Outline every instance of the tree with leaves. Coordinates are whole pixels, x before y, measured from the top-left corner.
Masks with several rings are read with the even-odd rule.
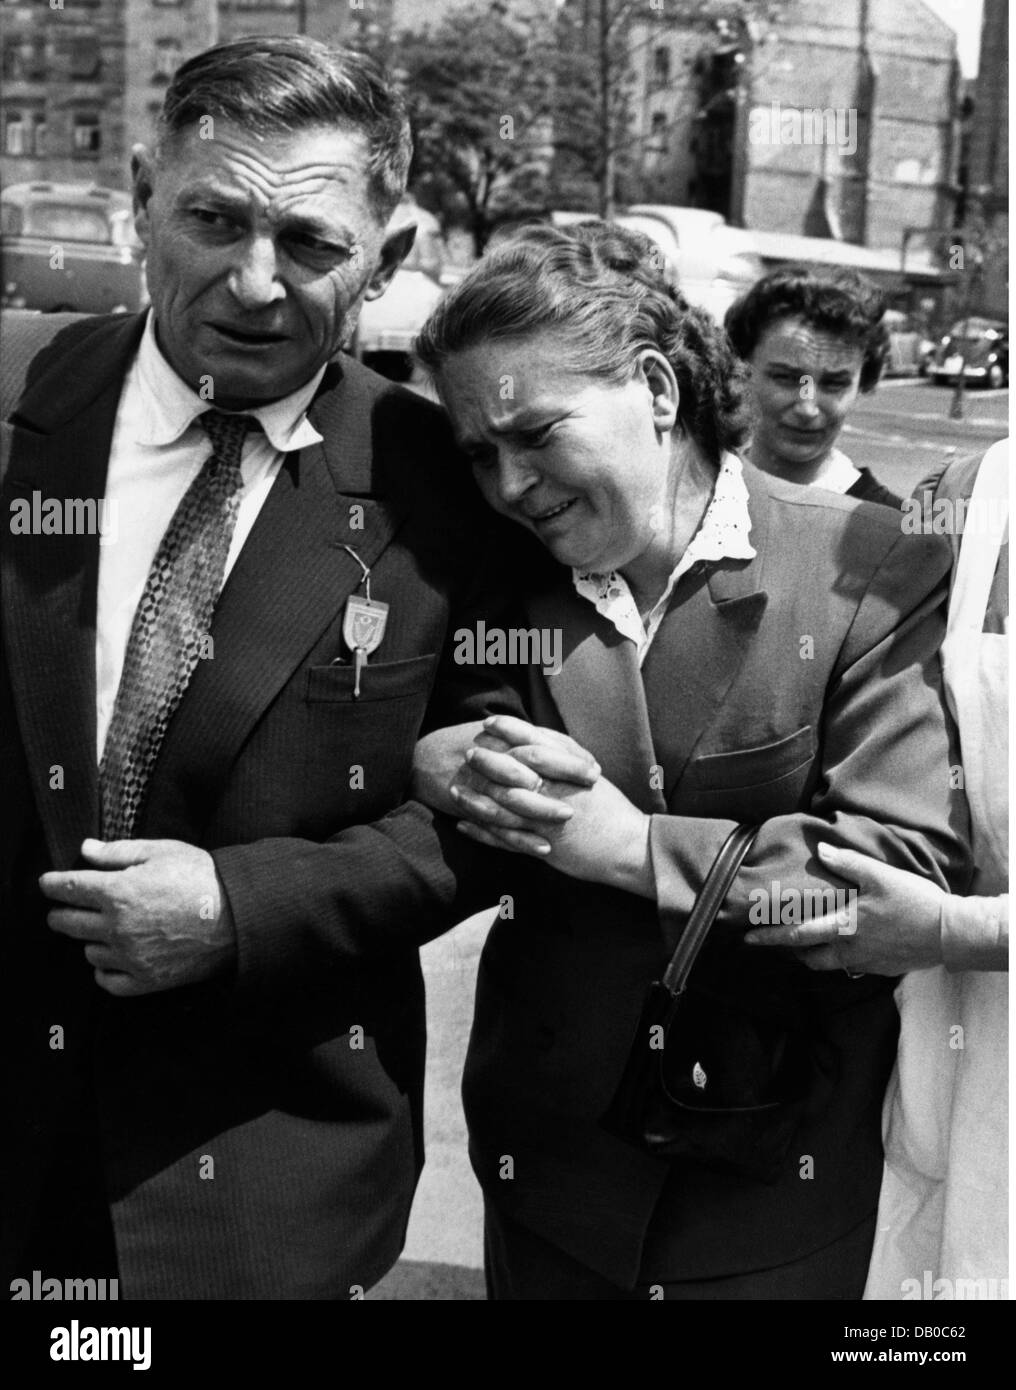
[[[351,41],[383,58],[404,86],[413,124],[415,154],[409,182],[420,202],[437,214],[443,225],[467,225],[480,255],[497,223],[555,207],[587,207],[605,217],[612,216],[618,192],[637,188],[642,156],[641,137],[632,133],[633,65],[640,48],[656,42],[661,33],[681,31],[708,50],[751,45],[779,11],[779,0],[564,0],[559,6],[517,12],[502,0],[476,4],[448,13],[435,25],[394,34],[367,23]]]
[[[415,150],[410,182],[422,204],[431,207],[443,222],[464,221],[472,233],[476,254],[481,254],[498,220],[545,208],[553,162],[554,66],[554,24],[511,18],[502,7],[479,4],[446,15],[435,27],[397,35],[390,60],[404,86],[412,120]]]

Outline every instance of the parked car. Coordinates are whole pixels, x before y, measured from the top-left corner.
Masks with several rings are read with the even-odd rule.
[[[135,233],[130,195],[89,183],[34,182],[10,185],[0,193],[0,304],[5,307],[90,313],[134,312],[148,303],[144,272],[144,250]]]
[[[890,309],[884,316],[890,339],[889,355],[884,369],[886,376],[926,375],[935,353],[935,343],[918,329],[907,314],[899,310]]]
[[[996,388],[1008,385],[1009,354],[1008,327],[1004,322],[975,317],[969,317],[955,323],[936,349],[929,373],[934,382],[956,383],[962,368],[964,379]]]
[[[413,371],[413,344],[424,323],[443,294],[444,245],[438,220],[407,197],[399,205],[389,225],[393,229],[411,220],[416,222],[417,232],[414,245],[384,294],[378,299],[366,301],[361,310],[353,345],[354,351],[373,369],[394,380],[408,381]]]
[[[643,204],[633,206],[614,218],[619,225],[641,232],[657,242],[675,272],[682,292],[689,301],[707,310],[720,323],[729,305],[746,292],[763,272],[762,262],[754,251],[751,233],[729,226],[719,213],[701,209],[667,205]],[[553,224],[561,226],[588,219],[592,214],[568,211],[552,213]]]

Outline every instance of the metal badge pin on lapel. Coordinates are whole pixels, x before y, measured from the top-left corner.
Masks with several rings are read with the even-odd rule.
[[[363,572],[361,583],[364,588],[363,597],[353,593],[346,601],[343,625],[343,638],[354,654],[354,680],[353,699],[359,699],[361,692],[361,677],[369,655],[376,651],[384,636],[390,606],[384,602],[372,600],[370,589],[370,568],[366,566],[351,546],[344,544],[344,548],[356,561]]]

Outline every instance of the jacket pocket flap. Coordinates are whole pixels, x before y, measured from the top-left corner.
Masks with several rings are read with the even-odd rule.
[[[704,756],[694,760],[689,771],[697,788],[730,790],[764,784],[789,775],[810,761],[815,751],[815,739],[813,727],[809,725],[782,739],[766,745]]]

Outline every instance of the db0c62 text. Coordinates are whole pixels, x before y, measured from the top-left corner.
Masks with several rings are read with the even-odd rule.
[[[916,1338],[922,1337],[937,1338],[964,1338],[966,1334],[966,1327],[948,1326],[932,1326],[922,1327],[916,1326],[912,1335]]]

